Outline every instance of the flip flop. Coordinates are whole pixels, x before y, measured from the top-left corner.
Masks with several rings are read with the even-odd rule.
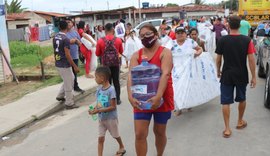
[[[116,156],[123,156],[126,152],[125,148],[124,150],[121,150],[120,152],[120,150],[116,152]]]
[[[226,138],[230,138],[232,134],[232,133],[231,129],[229,134],[225,134],[225,131],[223,131],[223,137]]]
[[[242,122],[244,123],[240,126],[236,126],[236,129],[240,130],[246,128],[247,126],[247,122],[243,120]]]

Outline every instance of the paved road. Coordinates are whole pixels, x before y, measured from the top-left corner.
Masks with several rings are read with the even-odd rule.
[[[168,141],[165,156],[244,156],[270,156],[270,111],[263,107],[263,100],[264,80],[259,79],[257,88],[252,90],[248,89],[248,106],[245,118],[248,122],[248,127],[241,131],[233,129],[233,136],[229,139],[222,138],[223,122],[221,111],[221,107],[219,104],[219,97],[206,104],[195,108],[190,112],[185,113],[179,117],[172,117],[168,125]],[[1,148],[0,153],[1,156],[73,156],[77,155],[84,156],[95,156],[97,152],[97,122],[92,121],[91,117],[87,114],[87,105],[94,101],[93,97],[88,97],[79,103],[83,106],[76,110],[64,111],[58,113],[23,130],[16,134],[11,135],[11,139],[4,142],[0,143]],[[134,145],[134,131],[131,106],[128,103],[125,88],[123,88],[122,97],[123,104],[118,107],[120,127],[120,131],[127,150],[127,156],[135,156]],[[117,144],[108,134],[106,138],[104,156],[111,156],[117,151]],[[149,156],[155,156],[155,151],[153,133],[150,133],[148,140],[149,142]],[[232,127],[236,126],[237,116],[237,105],[233,105],[231,116]]]

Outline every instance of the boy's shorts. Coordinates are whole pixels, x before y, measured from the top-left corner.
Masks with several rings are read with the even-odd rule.
[[[107,120],[99,121],[99,137],[105,137],[106,131],[108,130],[113,138],[117,138],[121,136],[119,134],[118,123],[118,119],[109,119]]]
[[[221,103],[222,105],[229,104],[233,104],[235,100],[236,103],[237,102],[241,102],[246,100],[246,89],[247,85],[231,85],[221,84],[221,88],[220,86],[221,92]],[[234,100],[234,90],[236,87],[236,96]]]
[[[167,124],[168,121],[171,117],[171,111],[167,112],[135,112],[134,115],[134,120],[146,120],[150,121],[152,117],[153,115],[154,117],[154,122],[160,124]]]

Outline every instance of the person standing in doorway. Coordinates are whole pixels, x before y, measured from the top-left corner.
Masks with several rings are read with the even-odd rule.
[[[74,27],[72,19],[68,18],[67,17],[66,21],[68,24],[68,31],[66,35],[70,40],[70,50],[71,56],[73,60],[74,64],[75,62],[76,66],[78,66],[79,60],[79,45],[83,44],[80,41],[80,37],[77,31],[73,29],[75,28]],[[74,77],[74,91],[83,93],[84,91],[79,86],[77,80],[77,74],[74,69],[75,68],[72,68],[75,79]]]
[[[114,36],[115,31],[113,27],[113,24],[109,23],[105,25],[105,32],[106,36],[105,37],[98,40],[96,50],[96,56],[102,57],[101,58],[101,64],[110,68],[112,74],[111,75],[110,83],[114,85],[116,91],[116,95],[117,103],[119,106],[121,104],[120,93],[120,81],[119,83],[120,75],[120,65],[119,54],[120,56],[123,52],[122,40],[121,39]]]
[[[60,21],[59,24],[60,31],[53,39],[53,44],[55,60],[55,64],[58,71],[63,81],[63,84],[56,98],[59,101],[65,101],[65,105],[66,109],[70,109],[77,108],[79,107],[74,103],[73,96],[74,76],[72,71],[72,67],[73,67],[75,72],[78,73],[79,69],[75,63],[74,63],[70,53],[70,41],[67,37],[66,34],[68,30],[68,23],[65,21]]]
[[[248,78],[247,59],[248,58],[249,67],[251,72],[252,77],[250,83],[251,88],[255,88],[256,82],[255,69],[256,69],[254,53],[255,53],[255,49],[253,44],[251,38],[250,38],[239,33],[240,23],[240,18],[237,16],[231,16],[229,19],[230,35],[225,36],[221,38],[217,46],[216,52],[217,54],[216,62],[217,66],[217,73],[220,78],[221,88],[221,101],[224,121],[225,125],[225,129],[223,132],[223,137],[228,138],[231,136],[232,132],[229,122],[230,120],[230,104],[234,104],[234,101],[239,102],[238,111],[239,111],[238,122],[236,128],[241,130],[247,126],[247,122],[243,118],[246,106],[246,87],[249,82]],[[224,61],[222,70],[221,72],[222,57]],[[234,100],[234,89],[236,89],[236,96]]]

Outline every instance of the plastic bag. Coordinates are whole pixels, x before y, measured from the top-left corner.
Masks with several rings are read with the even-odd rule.
[[[123,39],[125,35],[125,27],[123,23],[119,23],[119,24],[115,26],[115,36]]]
[[[226,29],[223,29],[221,32],[221,36],[225,36],[229,34],[228,33]]]
[[[195,50],[191,49],[186,52],[178,55],[174,55],[174,65],[172,74],[173,78],[174,100],[177,109],[182,110],[180,109],[185,109],[197,106],[203,104],[220,95],[220,85],[217,76],[214,62],[212,57],[209,52],[204,52],[198,57],[194,59],[194,51]]]
[[[98,65],[97,57],[95,53],[96,49],[97,48],[94,48],[91,50],[92,52],[90,66],[90,70],[92,71],[96,70],[96,69]]]
[[[81,40],[82,44],[83,43],[87,49],[93,51],[94,48],[91,42],[86,39],[87,38],[82,37]],[[86,34],[96,46],[97,42],[91,37],[93,36],[89,36],[91,35]]]

